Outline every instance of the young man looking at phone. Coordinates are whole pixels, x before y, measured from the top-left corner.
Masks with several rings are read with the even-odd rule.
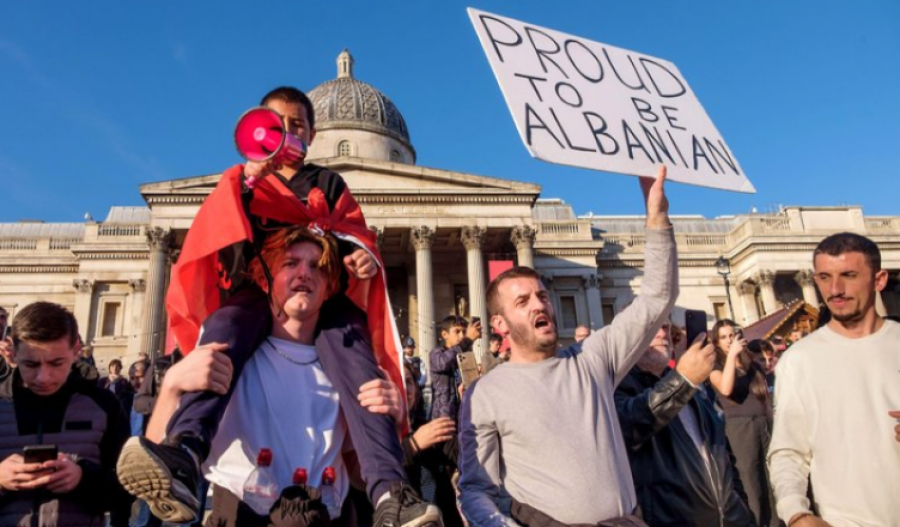
[[[47,302],[36,302],[19,311],[12,326],[13,356],[17,365],[12,374],[0,382],[0,519],[0,525],[26,525],[35,520],[42,526],[73,526],[103,524],[105,511],[131,503],[131,498],[118,483],[115,474],[115,464],[121,449],[128,437],[128,422],[118,402],[112,394],[81,378],[71,367],[76,359],[77,324],[73,315],[60,305]],[[53,453],[53,444],[58,450],[53,459],[41,461],[41,454]]]

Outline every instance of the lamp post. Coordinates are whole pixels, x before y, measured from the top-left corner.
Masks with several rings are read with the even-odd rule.
[[[729,280],[730,270],[730,261],[723,256],[720,256],[715,263],[716,269],[719,275],[723,277],[725,286],[726,294],[729,310],[730,319],[734,320],[734,313],[730,291],[730,284]]]

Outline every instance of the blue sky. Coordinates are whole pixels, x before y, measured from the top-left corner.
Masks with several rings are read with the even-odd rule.
[[[867,215],[898,214],[900,131],[900,2],[890,0],[832,1],[585,1],[523,2],[484,0],[476,3],[445,1],[295,1],[266,3],[196,2],[3,2],[0,8],[0,127],[0,220],[80,221],[86,210],[102,220],[111,205],[144,205],[137,188],[139,183],[216,173],[239,161],[230,138],[236,118],[274,85],[293,84],[307,91],[336,75],[335,57],[346,46],[356,58],[355,76],[381,90],[395,102],[407,121],[420,165],[542,184],[544,197],[562,197],[580,214],[638,214],[642,208],[635,178],[548,164],[531,158],[523,145],[464,8],[469,6],[672,61],[679,67],[759,192],[751,196],[682,185],[669,186],[673,213],[715,216],[786,205],[862,204]]]

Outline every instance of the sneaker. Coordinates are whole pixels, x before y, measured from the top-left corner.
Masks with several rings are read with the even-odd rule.
[[[374,516],[373,527],[443,527],[442,517],[439,509],[434,505],[422,501],[407,484],[395,483],[391,487],[389,496],[380,500],[376,508]]]
[[[200,476],[200,468],[196,457],[183,447],[153,443],[143,437],[131,437],[124,446],[117,464],[117,474],[120,482],[129,493],[147,502],[152,513],[158,518],[164,521],[178,523],[195,521],[199,516],[200,503],[196,495]]]

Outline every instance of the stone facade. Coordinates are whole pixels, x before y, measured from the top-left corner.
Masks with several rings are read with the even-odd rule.
[[[386,268],[391,305],[400,333],[414,336],[424,357],[437,342],[436,323],[449,314],[486,317],[484,295],[491,261],[510,261],[537,268],[553,298],[563,341],[571,341],[576,326],[583,324],[599,330],[640,292],[644,239],[642,217],[579,216],[561,199],[541,199],[539,185],[417,166],[407,127],[399,114],[348,110],[387,99],[373,90],[313,90],[317,106],[329,104],[346,109],[331,120],[325,111],[317,123],[319,131],[309,160],[342,173],[377,236]],[[58,224],[33,222],[0,224],[0,304],[12,313],[36,300],[51,300],[73,309],[86,342],[92,346],[100,366],[119,356],[127,365],[142,350],[159,351],[166,343],[163,301],[169,270],[199,207],[218,182],[219,174],[145,184],[139,189],[148,207],[113,207],[105,221]],[[881,307],[894,314],[900,313],[900,217],[865,217],[859,207],[788,207],[776,213],[717,218],[674,217],[680,259],[681,292],[674,317],[679,323],[684,309],[703,309],[712,317],[730,316],[745,325],[797,298],[819,305],[810,275],[812,249],[827,234],[848,230],[868,235],[880,245],[891,279]],[[339,81],[352,80],[352,56],[339,56]],[[730,261],[729,292],[714,263],[722,255]],[[344,139],[353,143],[344,153],[337,147]],[[728,294],[735,312],[729,314]]]

